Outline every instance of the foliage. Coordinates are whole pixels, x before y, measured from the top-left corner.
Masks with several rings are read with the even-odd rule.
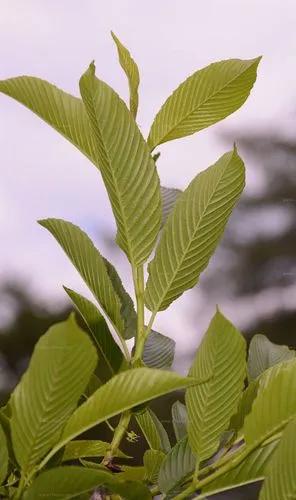
[[[296,401],[291,390],[296,373],[296,359],[293,351],[270,343],[260,336],[251,344],[247,361],[245,340],[239,331],[217,309],[186,378],[169,369],[173,363],[175,344],[171,339],[151,329],[156,315],[197,283],[217,246],[230,215],[244,187],[245,168],[236,147],[195,177],[184,192],[161,187],[153,149],[164,142],[190,135],[219,121],[238,109],[246,100],[254,83],[259,59],[245,61],[234,59],[215,63],[195,73],[179,86],[164,104],[154,120],[146,142],[137,124],[139,73],[135,60],[113,33],[120,62],[127,76],[130,90],[130,110],[112,88],[95,76],[95,65],[91,64],[80,80],[81,100],[42,80],[26,76],[0,81],[0,90],[28,107],[78,147],[99,169],[109,197],[117,227],[116,241],[130,262],[136,298],[136,307],[124,287],[117,271],[101,254],[82,230],[69,222],[57,219],[39,221],[53,235],[72,262],[93,294],[96,304],[68,288],[64,288],[87,327],[86,333],[79,327],[73,315],[50,329],[37,343],[28,368],[0,415],[1,461],[0,465],[1,493],[4,497],[17,499],[60,498],[88,498],[95,489],[103,498],[150,499],[161,493],[164,498],[187,499],[197,492],[197,498],[266,478],[261,494],[262,498],[284,498],[295,493],[293,472]],[[175,442],[171,443],[166,429],[149,407],[150,400],[180,389],[186,389],[186,406],[176,401],[172,408],[172,422],[175,432]],[[137,422],[149,446],[143,457],[143,465],[127,465],[122,461],[130,459],[121,449],[124,437],[132,442],[138,440],[130,425],[133,420]],[[110,443],[81,435],[104,422],[113,429],[113,437]],[[149,277],[145,284],[144,267],[148,262]],[[145,323],[145,306],[153,313]],[[283,469],[281,482],[277,479],[278,468]],[[131,338],[135,344],[131,351],[127,342]]]

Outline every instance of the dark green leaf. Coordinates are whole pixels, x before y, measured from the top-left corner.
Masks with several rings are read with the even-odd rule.
[[[143,354],[143,360],[146,365],[151,368],[167,369],[171,367],[174,359],[175,347],[175,341],[172,339],[164,335],[152,330],[149,334],[145,343]]]

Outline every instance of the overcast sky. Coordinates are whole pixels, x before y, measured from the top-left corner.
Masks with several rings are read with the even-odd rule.
[[[249,58],[263,55],[255,88],[243,108],[223,122],[186,139],[168,143],[160,148],[159,173],[163,184],[183,188],[197,172],[211,164],[226,150],[231,148],[235,135],[228,145],[219,140],[220,131],[259,127],[285,128],[292,136],[295,130],[288,126],[295,123],[296,83],[295,59],[296,49],[296,11],[295,0],[152,0],[148,1],[130,0],[0,0],[0,79],[23,74],[39,76],[74,94],[78,94],[78,80],[90,62],[95,58],[98,76],[113,86],[123,97],[127,97],[127,83],[117,61],[117,55],[110,34],[111,28],[132,53],[140,68],[141,82],[139,125],[146,136],[154,116],[165,99],[189,74],[213,61],[232,57]],[[103,253],[109,253],[102,236],[108,231],[115,232],[110,207],[98,171],[71,145],[30,112],[5,96],[0,95],[0,165],[1,171],[0,194],[0,279],[9,276],[21,277],[41,297],[48,301],[60,301],[65,299],[61,287],[63,283],[81,291],[85,290],[79,277],[51,236],[35,222],[38,218],[61,217],[77,223],[89,232]],[[176,338],[186,334],[187,341],[180,348],[185,350],[200,333],[200,327],[192,324],[189,313],[192,303],[187,293],[178,303],[159,316],[157,326]],[[126,277],[126,258],[122,255],[115,257]],[[255,185],[256,178],[248,176],[249,185]]]

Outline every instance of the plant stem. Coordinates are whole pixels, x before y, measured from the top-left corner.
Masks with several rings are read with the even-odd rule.
[[[141,360],[145,342],[146,338],[145,328],[144,307],[144,272],[143,265],[133,268],[133,275],[134,283],[137,305],[137,330],[136,339],[135,350],[133,358],[133,364],[134,364]]]
[[[110,448],[104,458],[103,463],[104,464],[109,464],[112,459],[114,455],[115,455],[126,432],[130,421],[131,416],[131,412],[129,411],[125,411],[127,412],[122,413],[118,424],[115,430],[112,441],[110,447]]]
[[[14,497],[16,499],[14,500],[18,500],[22,498],[23,488],[24,490],[25,484],[25,478],[22,474],[21,476],[17,490]]]

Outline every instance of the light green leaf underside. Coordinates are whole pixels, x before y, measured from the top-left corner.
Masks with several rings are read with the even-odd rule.
[[[165,457],[165,455],[162,451],[156,450],[150,449],[152,450],[147,450],[144,454],[143,461],[145,468],[146,474],[146,478],[149,482],[153,484],[157,483],[158,478],[158,474],[162,463]]]
[[[81,395],[86,387],[97,361],[96,351],[88,337],[76,324],[72,316],[66,321],[58,324],[49,329],[47,333],[41,337],[36,346],[31,359],[29,367],[12,395],[12,412],[11,427],[13,447],[18,462],[23,470],[27,471],[37,464],[53,445],[58,442],[62,430],[67,420],[73,412]]]
[[[93,63],[79,81],[82,98],[89,116],[97,147],[97,153],[102,175],[110,200],[117,225],[117,242],[134,266],[140,265],[146,261],[155,244],[161,221],[161,205],[159,180],[155,165],[148,148],[131,114],[125,104],[109,86],[95,77],[95,69]]]
[[[98,440],[75,440],[67,443],[62,459],[63,462],[82,458],[93,457],[100,457],[105,455],[110,448],[110,443]],[[117,449],[114,456],[124,458],[129,458],[126,454]]]
[[[69,420],[63,432],[61,443],[66,443],[88,429],[124,411],[141,404],[149,400],[177,389],[183,388],[195,382],[192,378],[182,377],[175,373],[162,370],[156,370],[145,368],[137,368],[117,374],[109,381],[95,392],[90,398],[77,409]]]
[[[244,436],[247,444],[253,445],[264,441],[274,434],[282,430],[288,423],[292,419],[296,417],[296,392],[295,388],[296,366],[296,358],[274,366],[261,375],[258,394],[253,404],[251,413],[246,417],[244,425]]]
[[[159,471],[158,482],[161,492],[168,493],[182,483],[187,476],[195,470],[196,458],[193,454],[190,448],[187,437],[186,437],[177,443],[164,460]]]
[[[286,345],[278,345],[271,342],[266,336],[258,334],[253,337],[250,343],[248,362],[248,374],[250,379],[254,379],[261,375],[264,371],[278,363],[295,358],[295,351],[290,350]]]
[[[179,196],[182,192],[181,190],[174,188],[169,188],[162,186],[161,187],[162,211],[162,219],[161,226],[163,227],[169,215],[172,211]]]
[[[148,143],[152,150],[159,144],[178,138],[190,135],[211,125],[223,119],[241,107],[246,100],[256,79],[256,73],[260,58],[249,60],[230,59],[214,63],[194,73],[181,84],[166,101],[155,118],[148,137]]]
[[[27,76],[22,76],[0,81],[0,92],[6,94],[25,106],[32,111],[56,130],[73,144],[95,164],[99,167],[96,160],[96,148],[94,142],[88,117],[81,99],[75,97],[67,93],[48,82],[38,78]]]
[[[193,287],[197,282],[201,273],[206,267],[218,243],[231,212],[244,186],[244,166],[242,161],[235,150],[225,154],[213,165],[196,176],[185,191],[180,195],[164,227],[154,258],[148,267],[149,276],[145,292],[146,305],[151,311],[164,310],[185,291]]]
[[[64,287],[65,290],[83,319],[97,348],[99,355],[99,363],[96,371],[101,381],[106,381],[119,371],[124,359],[122,352],[113,337],[103,316],[93,303],[78,293],[68,288]]]
[[[143,354],[142,358],[144,362],[148,367],[153,368],[166,369],[170,368],[172,364],[174,359],[175,347],[175,341],[172,339],[164,335],[152,330],[148,336],[144,346]]]
[[[0,485],[2,484],[5,479],[7,475],[8,469],[8,458],[9,460],[8,451],[6,437],[4,431],[2,427],[2,425],[0,425]]]
[[[187,413],[186,406],[179,401],[175,401],[172,406],[172,422],[175,434],[177,441],[179,441],[184,438],[187,434],[187,422],[188,418]]]
[[[135,119],[138,108],[138,89],[140,81],[139,72],[138,67],[127,48],[123,45],[113,32],[111,32],[112,37],[117,47],[119,59],[120,64],[124,71],[128,79],[129,88],[130,94],[130,100],[129,104],[130,110]]]
[[[134,415],[140,428],[143,433],[148,444],[151,449],[158,450],[162,451],[166,453],[171,449],[170,441],[169,440],[168,435],[163,425],[153,411],[149,407],[142,412]]]
[[[38,222],[44,227],[49,230],[61,246],[89,288],[116,329],[116,332],[124,336],[125,325],[121,313],[122,305],[120,299],[116,293],[113,286],[106,269],[105,263],[103,258],[90,239],[79,227],[69,222],[59,219],[46,219]]]
[[[125,327],[124,337],[127,339],[134,337],[136,332],[137,324],[137,316],[135,311],[134,304],[131,298],[124,288],[121,279],[118,274],[114,266],[105,258],[103,258],[105,263],[106,269],[109,277],[112,283],[114,289],[121,302],[121,315],[124,321]]]
[[[198,378],[212,374],[211,378],[205,384],[187,389],[185,398],[188,415],[188,435],[191,448],[198,456],[200,461],[205,460],[215,453],[219,445],[221,433],[228,428],[231,416],[236,412],[246,373],[246,348],[245,341],[239,331],[217,310],[203,339],[189,372],[190,376]]]
[[[277,440],[266,444],[254,451],[241,463],[232,470],[224,474],[211,482],[203,488],[202,493],[213,494],[226,490],[241,486],[258,481],[263,480],[266,475],[266,471],[269,465],[269,462],[277,446],[279,441]]]
[[[259,496],[259,500],[291,500],[296,498],[296,476],[295,472],[296,456],[296,421],[294,418],[287,426],[283,434],[280,442],[272,457],[270,464],[266,472],[265,480]]]

